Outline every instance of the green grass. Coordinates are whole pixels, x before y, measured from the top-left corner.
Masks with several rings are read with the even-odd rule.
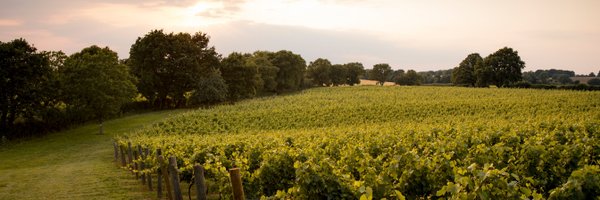
[[[133,115],[105,122],[105,135],[98,135],[98,124],[90,124],[11,145],[6,148],[0,149],[0,199],[4,200],[15,199],[155,199],[155,193],[149,191],[144,187],[128,172],[119,168],[113,161],[113,152],[112,139],[115,135],[127,132],[161,120],[173,115],[183,112],[183,110],[174,110]]]

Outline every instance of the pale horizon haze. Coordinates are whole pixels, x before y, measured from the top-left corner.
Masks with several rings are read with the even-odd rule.
[[[506,46],[518,51],[526,66],[525,71],[541,69],[559,69],[572,70],[579,74],[599,73],[600,67],[600,1],[594,0],[563,1],[559,0],[499,1],[466,0],[446,1],[424,0],[415,1],[401,0],[394,1],[380,0],[367,1],[355,0],[316,0],[308,1],[286,0],[275,1],[257,0],[228,0],[224,1],[210,0],[195,1],[191,0],[160,1],[128,0],[97,0],[81,1],[59,0],[52,1],[32,0],[3,0],[0,9],[0,41],[7,42],[22,37],[39,50],[54,51],[62,50],[69,55],[91,45],[107,46],[118,53],[120,58],[129,58],[129,49],[136,39],[155,29],[162,29],[166,32],[187,32],[192,34],[199,31],[206,33],[211,37],[210,44],[224,57],[233,52],[251,53],[257,50],[289,50],[301,55],[308,63],[318,58],[325,58],[334,63],[362,62],[367,69],[378,63],[388,63],[395,69],[413,69],[420,71],[447,69],[455,67],[470,53],[478,53],[484,57]]]

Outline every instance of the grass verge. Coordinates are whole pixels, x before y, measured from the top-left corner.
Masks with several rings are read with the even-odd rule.
[[[184,112],[186,110],[171,110],[134,115],[108,121],[104,125],[105,134],[98,135],[98,124],[90,124],[11,145],[7,148],[0,149],[0,199],[6,200],[15,199],[154,199],[155,197],[129,173],[117,167],[113,161],[113,152],[112,139],[114,135],[124,133],[164,119],[176,114]]]

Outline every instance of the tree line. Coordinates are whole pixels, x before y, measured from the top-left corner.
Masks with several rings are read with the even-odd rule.
[[[600,79],[594,78],[589,80],[586,85],[577,81],[572,80],[571,77],[582,76],[587,75],[576,75],[574,71],[555,69],[530,71],[526,72],[520,72],[526,66],[516,51],[509,47],[505,47],[483,58],[477,53],[473,53],[469,55],[456,67],[452,71],[452,84],[457,85],[476,87],[487,87],[490,85],[495,85],[499,87],[520,87],[531,88],[554,89],[596,90],[600,89],[595,86],[600,86]],[[596,75],[592,72],[586,77],[595,77]]]
[[[121,107],[136,96],[136,78],[129,73],[129,68],[118,60],[117,53],[107,48],[101,48],[97,46],[91,46],[69,56],[59,51],[53,52],[39,51],[23,39],[17,39],[10,42],[0,42],[0,61],[1,65],[0,78],[0,133],[3,138],[29,136],[63,128],[71,124],[82,123],[91,120],[99,120],[100,124],[107,118],[121,111]]]
[[[375,64],[371,69],[367,69],[360,63],[333,64],[325,58],[319,58],[307,64],[301,55],[285,50],[275,52],[259,51],[252,53],[232,53],[224,57],[217,53],[214,46],[209,46],[210,37],[204,33],[166,33],[162,30],[153,30],[142,37],[138,37],[129,52],[129,58],[120,60],[115,52],[107,47],[91,46],[71,55],[58,51],[39,51],[23,39],[16,39],[10,42],[0,42],[0,134],[4,137],[23,137],[55,130],[92,120],[100,121],[100,133],[103,120],[132,109],[164,109],[212,105],[224,102],[233,102],[258,96],[291,92],[314,86],[323,87],[360,84],[360,79],[376,80],[379,86],[388,81],[400,85],[445,84],[484,87],[491,85],[509,87],[522,80],[545,83],[549,80],[564,81],[566,76],[574,73],[556,70],[520,73],[525,65],[515,50],[505,47],[483,59],[478,53],[469,54],[455,69],[421,72],[413,70],[394,70],[386,63]]]
[[[209,46],[210,37],[204,33],[166,33],[162,30],[153,30],[141,37],[131,46],[129,58],[120,60],[115,52],[107,47],[102,48],[95,45],[83,49],[69,56],[60,51],[40,51],[23,39],[18,39],[8,42],[0,42],[0,135],[4,138],[25,137],[61,129],[76,124],[96,119],[100,124],[100,133],[102,133],[102,121],[132,108],[155,109],[164,109],[212,105],[224,102],[233,102],[261,95],[278,94],[295,91],[314,86],[333,86],[358,84],[360,75],[364,74],[364,69],[361,63],[354,62],[342,65],[333,65],[324,59],[318,59],[310,64],[307,69],[306,61],[298,54],[285,50],[275,52],[265,51],[257,51],[253,53],[232,53],[225,57],[217,53],[214,46]],[[327,73],[326,77],[316,71],[323,70]]]

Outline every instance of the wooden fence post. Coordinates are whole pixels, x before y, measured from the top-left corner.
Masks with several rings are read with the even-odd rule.
[[[157,159],[158,163],[157,176],[157,198],[162,198],[162,173],[161,175],[162,169],[162,163],[159,159],[162,153],[160,148],[156,150]]]
[[[138,154],[136,150],[133,150],[133,158],[134,160],[133,165],[134,173],[137,181],[138,178],[139,180],[138,164],[137,159],[138,161]]]
[[[198,164],[195,164],[194,167],[194,180],[196,187],[197,195],[197,200],[205,200],[207,199],[206,194],[206,187],[204,177],[204,170],[202,166]]]
[[[147,174],[147,182],[149,190],[152,191],[152,174],[153,173],[149,172],[145,174]],[[145,152],[144,156],[145,160],[150,154],[149,149],[147,148],[145,148]],[[148,168],[151,168],[151,166],[148,166]]]
[[[116,141],[113,142],[114,150],[114,159],[115,163],[118,163],[119,154],[118,149],[118,145]]]
[[[174,196],[174,200],[183,200],[182,194],[181,193],[181,189],[179,183],[179,179],[176,159],[174,156],[170,156],[169,159],[169,171],[171,175],[171,180],[173,188]]]
[[[145,162],[144,164],[145,156],[143,154],[142,148],[139,144],[137,147],[138,154],[140,159],[139,165],[138,163],[138,169],[141,179],[142,184],[144,185],[146,184],[146,180],[145,175],[143,171],[145,167]]]
[[[239,168],[233,168],[229,170],[231,182],[233,190],[234,200],[243,200],[245,199],[243,189],[241,176]]]
[[[167,166],[162,155],[161,154],[158,158],[161,169],[162,175],[165,181],[165,187],[167,191],[167,193],[168,199],[172,200],[173,198],[173,197],[170,185],[171,184],[169,178],[167,170]]]
[[[124,148],[123,146],[118,147],[120,148],[121,161],[121,165],[124,167],[126,167],[126,163],[127,165],[126,161],[125,156],[126,158],[124,151],[125,153]]]
[[[129,168],[132,169],[133,169],[133,153],[131,147],[131,142],[128,142],[128,150],[127,148],[128,154],[128,160]]]

